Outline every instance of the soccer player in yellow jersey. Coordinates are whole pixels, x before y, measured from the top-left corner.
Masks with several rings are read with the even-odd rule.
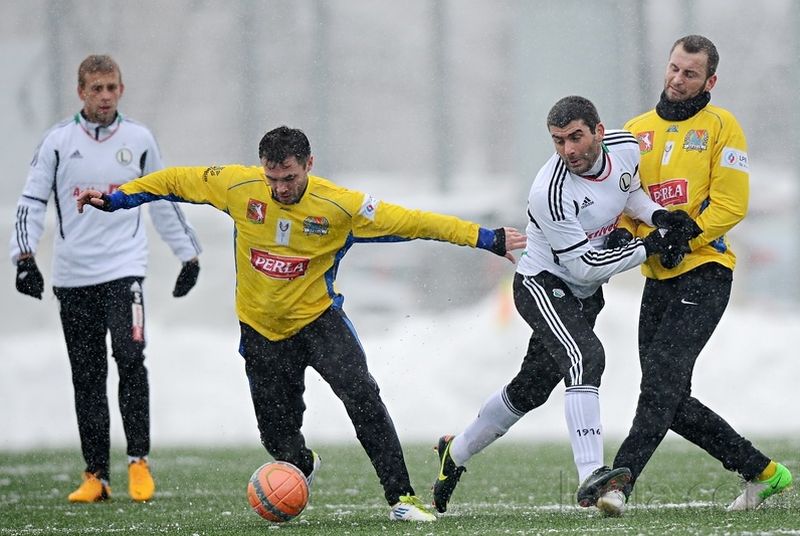
[[[735,117],[728,110],[709,104],[711,89],[716,85],[719,57],[715,45],[705,37],[691,34],[674,42],[667,65],[663,93],[655,109],[630,120],[624,127],[638,138],[641,156],[640,181],[652,199],[671,211],[684,210],[697,222],[699,234],[689,242],[690,250],[674,255],[651,256],[642,266],[646,281],[642,297],[639,322],[639,348],[642,377],[640,395],[633,424],[616,457],[614,467],[629,467],[633,477],[625,495],[629,495],[636,479],[669,429],[699,446],[721,462],[726,469],[738,472],[747,482],[741,495],[729,506],[730,511],[757,508],[766,498],[787,488],[793,478],[785,466],[772,461],[738,433],[725,420],[692,396],[691,379],[695,362],[719,322],[729,300],[735,257],[725,234],[744,218],[748,203],[749,164],[745,136]],[[626,497],[614,492],[599,499],[597,506],[613,515],[622,512]],[[634,230],[635,236],[645,236],[653,229],[641,222]]]
[[[226,213],[235,221],[236,306],[241,328],[240,352],[243,357],[263,446],[277,460],[287,461],[302,469],[311,484],[320,458],[307,447],[301,431],[304,409],[304,372],[311,365],[327,382],[343,402],[360,441],[373,464],[390,507],[389,519],[401,521],[432,521],[436,519],[415,495],[394,426],[367,366],[366,357],[354,329],[341,307],[343,300],[334,283],[340,259],[355,242],[425,238],[485,249],[514,261],[509,251],[525,247],[526,237],[513,228],[487,229],[452,216],[407,209],[343,187],[309,173],[313,164],[309,141],[302,131],[283,126],[266,133],[259,145],[260,166],[242,166],[169,168],[131,181],[110,196],[90,189],[78,197],[79,213],[88,204],[104,210],[130,208],[159,199],[209,204]]]

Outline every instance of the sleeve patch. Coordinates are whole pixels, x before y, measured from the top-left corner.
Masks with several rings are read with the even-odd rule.
[[[368,194],[366,194],[363,201],[360,209],[359,214],[368,219],[374,221],[375,217],[375,213],[380,202],[379,200],[375,198]]]
[[[724,147],[722,153],[720,166],[747,172],[749,169],[749,162],[748,155],[746,152],[736,149],[728,147]]]

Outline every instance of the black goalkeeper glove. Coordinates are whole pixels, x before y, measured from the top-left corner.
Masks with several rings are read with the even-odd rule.
[[[16,288],[19,292],[41,300],[45,284],[42,276],[33,257],[28,257],[18,261],[17,265]]]
[[[177,278],[173,294],[174,297],[181,297],[186,295],[196,284],[200,269],[199,262],[197,259],[184,262],[180,272]]]
[[[690,216],[685,211],[681,210],[669,211],[662,209],[654,212],[651,217],[654,225],[658,227],[666,229],[671,232],[675,244],[681,241],[688,241],[700,235],[703,231]]]
[[[625,246],[633,240],[633,236],[631,232],[624,228],[618,227],[611,232],[606,238],[605,245],[605,249],[613,249]]]

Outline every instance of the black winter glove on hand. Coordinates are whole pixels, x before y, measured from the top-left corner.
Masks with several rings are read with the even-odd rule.
[[[506,247],[506,239],[505,232],[504,228],[498,228],[493,230],[494,234],[494,238],[491,246],[488,250],[502,257],[506,255],[507,252]]]
[[[688,253],[692,250],[688,247],[688,243],[683,246],[680,245],[676,246],[669,246],[668,250],[661,253],[659,257],[662,266],[667,269],[672,269],[678,266],[682,261],[686,253]]]
[[[670,245],[665,238],[665,237],[659,229],[656,229],[642,239],[645,247],[647,257],[656,254],[660,254],[668,250]]]
[[[660,261],[663,267],[669,269],[674,268],[680,264],[684,258],[686,254],[692,252],[687,239],[684,238],[680,231],[670,230],[664,235],[664,241],[668,244],[667,249],[660,254]]]
[[[177,278],[173,294],[174,297],[181,297],[186,295],[196,284],[200,269],[199,262],[197,259],[185,262]]]
[[[633,236],[631,232],[624,228],[618,227],[606,237],[605,245],[605,249],[613,249],[625,246],[626,245],[633,240]]]
[[[703,231],[690,216],[683,210],[668,211],[662,209],[654,212],[651,218],[655,226],[669,230],[673,236],[675,244],[681,241],[688,241],[700,235]]]
[[[41,273],[39,270],[33,257],[28,257],[17,262],[16,288],[19,292],[41,300],[44,287],[44,281]]]

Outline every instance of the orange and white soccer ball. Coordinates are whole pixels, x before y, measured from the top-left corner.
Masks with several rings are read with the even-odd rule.
[[[252,474],[247,486],[247,494],[248,500],[254,511],[264,519],[277,523],[289,521],[300,515],[308,503],[309,491],[306,478],[300,469],[290,463],[281,461],[265,463]]]

